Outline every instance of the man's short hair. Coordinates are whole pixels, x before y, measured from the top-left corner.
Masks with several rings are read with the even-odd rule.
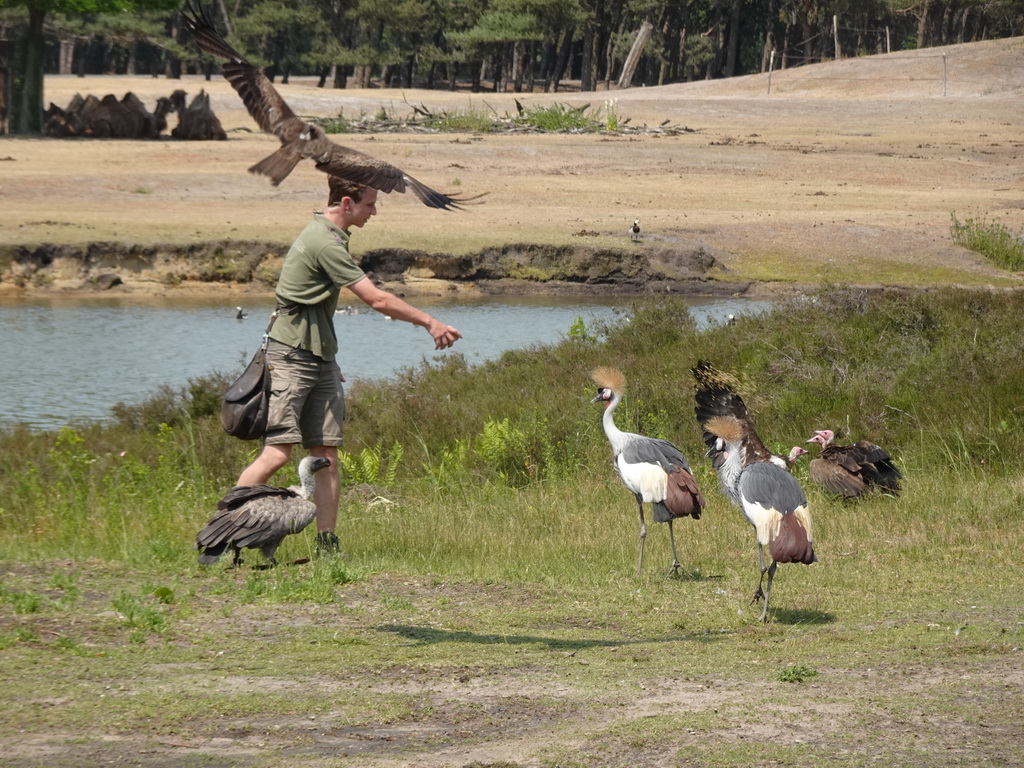
[[[358,184],[337,176],[329,176],[329,188],[328,207],[337,206],[345,196],[356,202],[360,202],[363,192],[368,188],[364,185]]]

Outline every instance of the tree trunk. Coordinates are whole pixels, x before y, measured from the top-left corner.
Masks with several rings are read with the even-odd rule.
[[[588,19],[584,30],[583,45],[581,65],[581,92],[587,92],[595,90],[594,83],[595,72],[594,71],[594,61],[595,25],[593,19]]]
[[[523,66],[525,45],[523,41],[515,41],[512,45],[512,61],[511,70],[512,90],[516,93],[521,93],[523,85],[524,75]]]
[[[724,77],[730,77],[736,76],[737,68],[739,41],[740,36],[739,32],[743,0],[732,0],[728,29],[728,36],[726,44],[726,60],[724,70]]]
[[[713,79],[719,76],[722,70],[723,26],[722,4],[723,0],[717,0],[714,4],[710,28],[707,34],[708,39],[713,40],[713,54],[709,59],[705,73],[705,80]]]
[[[921,6],[920,16],[918,20],[917,41],[917,45],[918,49],[929,47],[928,33],[929,27],[929,20],[931,5],[931,0],[924,0]]]
[[[770,30],[766,36],[762,57],[761,67],[760,71],[762,74],[767,72],[771,58],[771,54],[775,47],[774,36]]]
[[[526,68],[526,91],[531,94],[534,90],[535,83],[536,41],[530,40],[527,46],[527,52],[528,62]]]
[[[75,47],[75,43],[74,39],[62,39],[59,42],[59,55],[58,72],[62,75],[71,75],[73,72],[73,67]]]
[[[623,70],[618,81],[618,88],[622,89],[630,87],[638,63],[645,47],[651,36],[653,29],[653,24],[649,21],[644,21],[640,29],[637,33],[635,40],[623,66]]]
[[[43,26],[45,11],[30,6],[28,28],[25,37],[16,44],[13,65],[10,69],[11,84],[9,90],[11,97],[9,108],[8,129],[11,134],[41,134],[43,118],[43,63],[41,54],[44,48]]]
[[[134,75],[138,74],[137,69],[137,54],[138,42],[133,42],[129,45],[128,52],[125,75]]]
[[[566,68],[569,61],[573,41],[574,27],[570,27],[566,30],[553,74],[553,92],[557,93],[560,82],[565,75]]]

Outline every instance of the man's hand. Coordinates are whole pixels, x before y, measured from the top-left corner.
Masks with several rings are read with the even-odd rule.
[[[435,349],[439,350],[451,347],[457,340],[462,338],[462,334],[458,330],[451,326],[446,325],[432,318],[427,329],[435,341]]]

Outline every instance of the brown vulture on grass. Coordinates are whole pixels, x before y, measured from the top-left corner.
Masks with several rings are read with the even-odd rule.
[[[329,458],[306,456],[299,463],[300,485],[286,488],[265,485],[235,486],[217,504],[217,512],[196,536],[196,548],[201,550],[197,561],[204,565],[214,564],[229,547],[234,552],[233,566],[241,565],[241,548],[258,548],[271,566],[277,564],[273,557],[285,537],[303,530],[316,516],[316,506],[312,500],[315,488],[315,473],[331,464]]]
[[[807,442],[821,445],[821,456],[810,461],[809,469],[812,480],[829,492],[849,498],[861,497],[874,488],[893,494],[899,494],[901,474],[886,450],[864,439],[851,445],[838,445],[834,443],[834,432],[830,430],[818,430]]]

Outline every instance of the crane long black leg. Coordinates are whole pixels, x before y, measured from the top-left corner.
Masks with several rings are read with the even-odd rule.
[[[759,541],[758,545],[759,565],[759,582],[750,603],[752,605],[765,597],[762,589],[762,585],[765,573],[767,569],[764,563],[763,548]]]
[[[671,546],[673,557],[673,562],[668,575],[670,576],[678,574],[681,568],[681,564],[677,555],[674,537],[673,524],[673,520],[669,519],[668,523]]]
[[[636,496],[639,508],[640,524],[640,531],[639,535],[640,541],[639,556],[637,574],[637,578],[641,575],[645,541],[646,537],[646,528],[642,497]]]
[[[773,578],[778,565],[777,561],[773,560],[768,570],[768,577],[764,599],[764,605],[760,620],[762,622],[766,621],[769,601]]]

